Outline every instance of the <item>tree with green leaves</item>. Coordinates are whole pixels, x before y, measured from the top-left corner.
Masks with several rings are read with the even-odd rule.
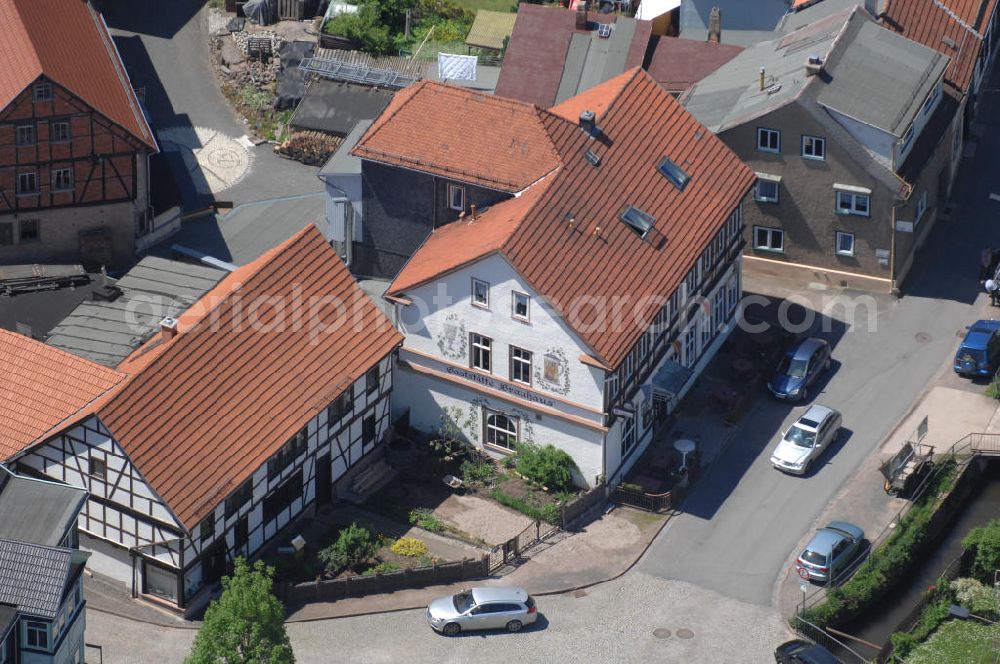
[[[187,664],[294,664],[294,655],[284,627],[284,607],[272,592],[274,569],[258,560],[251,569],[243,557],[236,558],[233,575],[222,578],[223,592],[220,598],[212,602],[206,612],[204,622],[195,639]]]

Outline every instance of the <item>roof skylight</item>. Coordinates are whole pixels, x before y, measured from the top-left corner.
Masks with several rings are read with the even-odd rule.
[[[674,162],[668,157],[664,157],[657,167],[659,172],[676,186],[678,190],[683,191],[690,180],[690,176]]]
[[[620,214],[620,219],[629,227],[641,238],[645,239],[649,232],[653,227],[655,220],[651,215],[633,206],[627,206]]]

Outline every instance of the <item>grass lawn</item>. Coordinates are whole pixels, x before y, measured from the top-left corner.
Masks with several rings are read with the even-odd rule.
[[[930,639],[912,651],[905,661],[909,664],[966,664],[984,662],[993,662],[1000,647],[1000,626],[990,626],[971,620],[951,620],[941,625]]]
[[[455,4],[468,9],[474,12],[480,9],[515,13],[517,10],[517,0],[454,0]]]

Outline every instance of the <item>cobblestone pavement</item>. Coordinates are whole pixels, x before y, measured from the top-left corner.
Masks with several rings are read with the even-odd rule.
[[[573,593],[539,598],[540,619],[534,627],[516,635],[502,632],[472,633],[451,639],[435,634],[426,624],[422,610],[292,624],[287,626],[298,663],[305,664],[335,661],[375,663],[406,661],[410,663],[567,662],[606,663],[739,661],[748,664],[771,661],[774,646],[790,636],[776,611],[734,600],[684,582],[664,580],[634,572],[619,580],[591,588],[578,598]],[[88,641],[104,644],[104,663],[182,662],[194,637],[194,630],[156,628],[136,622],[123,629],[118,619],[99,612],[88,614]]]

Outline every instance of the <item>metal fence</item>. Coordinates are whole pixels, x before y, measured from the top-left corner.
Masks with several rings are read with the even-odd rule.
[[[603,506],[607,502],[608,494],[607,487],[603,483],[599,485],[564,505],[560,511],[560,516],[561,528],[565,530],[570,528],[574,524],[592,510],[599,506]]]
[[[561,529],[557,526],[540,520],[536,520],[517,535],[503,543],[493,547],[485,558],[488,559],[488,573],[492,573],[506,565],[519,563],[524,553],[529,549]]]
[[[796,632],[809,640],[825,647],[837,656],[843,664],[868,664],[868,659],[864,657],[842,640],[837,638],[821,628],[800,618],[796,626]]]

